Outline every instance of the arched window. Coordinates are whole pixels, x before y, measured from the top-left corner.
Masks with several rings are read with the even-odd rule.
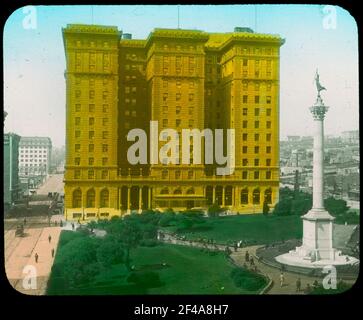
[[[169,194],[169,189],[167,188],[163,188],[160,192],[160,194]]]
[[[191,188],[187,190],[186,194],[195,194],[195,192],[194,188]]]
[[[77,189],[73,191],[73,202],[72,204],[73,208],[78,208],[82,207],[82,193],[80,189]]]
[[[272,203],[272,191],[270,188],[265,190],[265,196],[264,194],[265,200],[268,204],[270,204]]]
[[[225,205],[232,205],[232,196],[233,190],[232,186],[226,186],[225,189]]]
[[[175,190],[174,193],[175,194],[182,194],[182,190],[179,188]]]
[[[253,204],[260,204],[260,191],[259,189],[255,189],[253,192]]]
[[[246,188],[242,190],[241,193],[241,204],[248,204],[248,189]]]
[[[95,193],[94,189],[91,189],[87,191],[87,207],[95,207]]]
[[[108,189],[103,189],[100,194],[100,207],[109,207],[109,193]]]

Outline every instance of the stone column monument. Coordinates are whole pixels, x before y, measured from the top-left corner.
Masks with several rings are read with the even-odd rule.
[[[317,267],[326,265],[349,264],[356,263],[358,260],[354,258],[342,255],[340,251],[333,248],[333,222],[334,218],[324,209],[324,119],[329,107],[325,105],[319,91],[326,90],[320,83],[318,73],[316,73],[316,84],[318,93],[315,104],[310,108],[314,121],[314,138],[313,161],[313,204],[312,208],[307,214],[302,217],[303,221],[303,237],[301,246],[290,252],[276,257],[277,261],[284,264],[311,267]]]

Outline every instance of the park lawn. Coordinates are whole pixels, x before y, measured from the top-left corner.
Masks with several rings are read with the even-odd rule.
[[[242,215],[226,216],[214,218],[206,218],[204,223],[194,225],[192,228],[177,231],[178,233],[184,235],[189,239],[207,238],[215,240],[218,243],[225,244],[229,241],[235,241],[244,240],[256,244],[267,244],[278,241],[298,238],[302,238],[302,220],[300,216],[265,216],[261,214],[253,214],[249,215]],[[177,232],[175,226],[165,228],[170,231]]]
[[[144,294],[257,294],[267,283],[266,279],[249,271],[245,272],[246,286],[241,288],[236,287],[230,275],[231,271],[235,268],[222,252],[212,255],[200,249],[177,245],[161,244],[153,247],[139,247],[131,251],[132,264],[137,272],[156,272],[160,278],[160,284],[146,287],[141,285],[127,282],[128,273],[124,264],[115,265],[100,272],[91,283],[74,289],[64,288],[61,279],[50,276],[47,293],[49,295],[109,295]],[[68,234],[63,231],[61,235],[61,241],[55,258],[55,265],[61,258],[63,245],[77,236]]]

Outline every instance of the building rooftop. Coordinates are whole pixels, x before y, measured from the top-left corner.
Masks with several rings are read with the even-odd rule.
[[[21,136],[19,145],[20,147],[24,146],[28,146],[33,145],[31,146],[40,145],[46,145],[51,146],[52,144],[52,142],[50,138],[48,137],[22,137]]]

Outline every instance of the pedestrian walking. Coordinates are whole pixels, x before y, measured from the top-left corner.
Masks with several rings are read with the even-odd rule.
[[[48,238],[49,244],[51,241],[51,235],[49,235]]]
[[[249,255],[248,251],[246,251],[245,256],[245,261],[248,262],[249,262]]]
[[[74,230],[74,223],[72,222],[71,226],[72,224],[72,230]]]
[[[25,223],[23,223],[25,227],[27,221],[25,217],[23,222]]]
[[[52,258],[54,258],[54,255],[55,251],[53,247],[51,251]]]
[[[280,287],[283,287],[284,283],[284,276],[283,272],[281,272],[280,277]]]
[[[301,281],[300,277],[299,277],[296,282],[296,292],[300,292],[301,290]]]
[[[60,227],[63,227],[63,223],[61,219],[60,223]]]
[[[35,262],[38,263],[38,259],[39,257],[37,253],[35,253]]]

